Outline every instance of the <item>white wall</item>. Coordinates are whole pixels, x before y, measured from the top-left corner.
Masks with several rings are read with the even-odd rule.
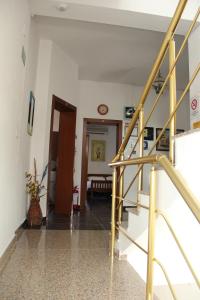
[[[142,92],[142,87],[127,85],[123,84],[107,83],[88,81],[80,81],[80,100],[78,124],[79,149],[82,149],[82,136],[83,118],[115,119],[119,120],[123,120],[124,106],[137,105],[140,96]],[[166,91],[163,96],[157,109],[153,115],[151,120],[148,126],[158,127],[163,127],[164,124],[168,117],[168,106],[169,104],[168,91]],[[177,118],[177,127],[185,130],[189,129],[189,106],[188,99],[186,98],[179,110]],[[105,102],[109,107],[109,113],[105,116],[98,115],[97,109],[98,105]],[[125,188],[127,187],[134,174],[134,167],[129,167],[125,173]],[[152,89],[148,98],[145,108],[145,113],[150,110],[150,108],[155,97],[155,93]],[[145,167],[144,188],[147,191],[149,178],[148,171],[149,167]],[[128,200],[134,201],[133,197],[134,189],[127,195]],[[81,150],[79,150],[77,158],[81,164]],[[80,166],[77,171],[78,172],[77,177],[80,180],[81,172]],[[151,146],[153,142],[149,142],[149,147]],[[154,129],[154,140],[156,133]],[[180,92],[178,92],[178,96],[180,96]],[[80,184],[80,181],[76,184]]]
[[[35,119],[32,141],[31,146],[30,164],[32,164],[33,158],[36,158],[38,169],[38,173],[42,173],[43,170],[48,161],[49,149],[50,126],[51,112],[52,98],[53,94],[70,103],[77,107],[79,94],[78,93],[79,88],[78,77],[78,66],[57,46],[51,40],[40,40],[39,55],[38,59],[37,74],[36,89],[35,94],[36,98]],[[43,197],[41,204],[42,211],[44,217],[46,214],[46,197]]]
[[[190,77],[191,79],[192,75],[200,62],[200,25],[191,35],[189,39],[188,45],[189,57],[189,71]],[[200,71],[195,80],[191,86],[190,91],[190,101],[195,98],[198,99],[198,106],[196,110],[194,112],[190,107],[190,117],[191,129],[192,127],[193,122],[195,122],[200,121]]]
[[[38,42],[34,24],[30,25],[30,14],[27,0],[15,1],[17,0],[9,0],[5,1],[1,1],[0,18],[0,34],[2,43],[0,49],[0,97],[1,101],[0,120],[0,134],[1,138],[0,157],[1,161],[0,174],[1,189],[0,190],[0,257],[14,236],[15,231],[25,219],[26,213],[25,171],[28,171],[29,161],[30,137],[27,133],[27,126],[29,97],[30,89],[34,92],[35,74],[35,68],[37,57]],[[21,52],[23,44],[26,52],[26,66],[24,67],[21,58]]]
[[[52,96],[53,94],[70,103],[77,106],[77,118],[76,133],[77,137],[76,144],[75,165],[74,184],[80,186],[81,176],[82,143],[83,125],[83,118],[99,118],[123,120],[124,106],[135,105],[137,104],[142,91],[142,87],[136,87],[129,85],[88,81],[78,81],[78,66],[57,46],[51,41],[41,39],[40,44],[39,57],[37,70],[36,97],[36,102],[35,121],[31,149],[30,160],[32,164],[33,157],[36,157],[40,173],[48,161],[49,143],[50,120]],[[165,115],[167,111],[168,99],[165,94],[159,110],[154,116],[150,125],[157,127],[161,127],[166,119]],[[188,105],[186,101],[181,108],[180,119],[177,126],[187,130],[189,122]],[[97,106],[102,103],[106,103],[109,107],[109,113],[105,116],[101,116],[97,111]],[[46,213],[46,200],[44,197],[41,204],[44,216]],[[153,89],[147,106],[149,106],[155,95]]]
[[[116,153],[116,126],[108,126],[108,133],[106,134],[90,134],[89,137],[89,147],[88,166],[88,173],[91,174],[111,174],[111,170],[109,166],[108,165]],[[105,161],[92,161],[91,158],[92,140],[101,140],[105,141]]]

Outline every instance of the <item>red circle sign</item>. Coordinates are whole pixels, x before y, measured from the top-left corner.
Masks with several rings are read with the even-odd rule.
[[[197,103],[198,105],[197,99],[193,99],[191,102],[191,109],[194,110],[197,108]]]

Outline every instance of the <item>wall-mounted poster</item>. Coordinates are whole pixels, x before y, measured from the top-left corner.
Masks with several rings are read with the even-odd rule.
[[[138,137],[138,126],[136,125],[132,131],[131,136],[132,137]],[[124,126],[124,138],[127,132],[127,128],[128,129],[130,123],[128,122],[126,122]]]
[[[35,98],[32,91],[30,92],[29,105],[28,121],[27,126],[27,131],[29,135],[32,135],[33,128],[34,116],[35,102]]]
[[[199,121],[200,121],[200,93],[197,93],[196,95],[191,98],[190,103],[190,116],[191,128],[193,128],[193,124]]]
[[[149,140],[150,141],[154,140],[154,128],[152,127],[145,127],[144,132],[144,140]]]
[[[135,107],[133,106],[129,107],[131,106],[127,107],[125,107],[124,110],[124,118],[127,119],[131,119],[132,118],[135,111]]]
[[[159,151],[169,151],[169,129],[165,129],[165,130],[160,139],[156,145],[156,150]],[[161,132],[162,130],[162,128],[156,128],[156,140],[157,138]]]
[[[144,150],[148,150],[148,141],[144,141]]]
[[[156,146],[156,150],[159,151],[169,151],[169,132],[170,132],[168,128],[167,128],[162,135]],[[157,138],[161,132],[162,130],[162,128],[156,128],[156,140]],[[180,134],[181,133],[185,131],[182,129],[177,129],[176,132],[176,134]]]
[[[91,142],[92,146],[91,151],[91,160],[94,161],[105,161],[105,150],[106,144],[104,140],[92,140]]]

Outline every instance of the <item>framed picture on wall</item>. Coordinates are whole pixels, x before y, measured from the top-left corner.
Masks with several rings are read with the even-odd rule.
[[[152,127],[145,127],[144,132],[144,140],[146,140],[153,141],[154,139],[154,128]]]
[[[135,113],[135,107],[133,106],[127,106],[129,107],[125,107],[124,110],[124,118],[127,119],[131,119],[132,118],[134,113]]]
[[[160,139],[156,145],[156,150],[159,151],[169,151],[169,129],[165,129],[165,130]],[[156,128],[156,140],[157,138],[161,132],[162,130],[162,128]]]
[[[105,161],[105,156],[106,142],[103,140],[92,140],[91,143],[91,160],[94,161]]]
[[[133,130],[131,134],[131,137],[138,137],[138,126],[136,125]],[[128,122],[127,121],[124,125],[124,138],[127,132],[127,128],[128,129],[130,123]]]
[[[156,150],[159,151],[169,151],[169,131],[170,133],[169,129],[165,129],[165,130],[163,134],[158,142],[156,146]],[[162,129],[163,128],[156,128],[156,140],[159,135]],[[179,134],[184,132],[184,130],[182,129],[176,129],[176,134]]]
[[[33,129],[34,116],[35,104],[35,98],[33,93],[31,90],[30,94],[29,103],[28,121],[27,126],[27,131],[29,135],[32,135]]]
[[[148,141],[144,141],[144,150],[148,150]]]

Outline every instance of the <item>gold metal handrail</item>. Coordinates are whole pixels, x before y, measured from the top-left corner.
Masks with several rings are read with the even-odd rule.
[[[196,218],[199,223],[200,221],[200,204],[198,199],[193,194],[184,179],[178,172],[171,164],[168,159],[165,155],[154,155],[150,156],[146,156],[141,158],[137,158],[114,163],[110,163],[109,166],[117,167],[131,165],[140,165],[152,163],[159,163],[163,168],[170,178],[177,189]]]
[[[162,264],[158,259],[154,258],[153,261],[157,263],[161,269],[165,277],[169,287],[174,300],[175,300],[179,299],[177,297],[174,289],[167,273],[165,269]]]
[[[143,127],[139,133],[134,146],[129,155],[128,159],[130,159],[135,150],[138,143],[144,131],[146,126],[147,126],[150,119],[157,106],[158,102],[160,99],[166,87],[170,77],[185,47],[191,33],[194,28],[200,13],[200,8],[199,8],[193,21],[189,28],[189,29],[185,36],[181,46],[177,54],[173,63],[170,67],[170,69],[166,77],[162,87],[159,93],[155,98],[153,102],[152,108],[145,122],[144,123]],[[125,167],[121,173],[119,179],[123,174],[125,169]]]
[[[123,154],[125,148],[129,140],[130,136],[139,116],[140,110],[142,109],[145,102],[147,98],[149,92],[151,88],[156,75],[158,71],[163,58],[168,47],[169,42],[173,35],[180,20],[185,7],[187,3],[187,0],[180,0],[175,12],[174,16],[171,21],[171,22],[167,31],[161,47],[156,59],[149,76],[140,99],[139,104],[136,111],[135,112],[133,117],[127,130],[127,133],[122,144],[121,145],[117,155],[116,156],[113,160],[113,162],[114,162],[120,159],[120,155]]]
[[[162,155],[163,156],[160,156],[158,160],[161,165],[164,169],[167,174],[170,178],[173,183],[183,198],[190,209],[197,220],[199,223],[200,221],[200,204],[199,199],[197,199],[195,195],[192,192],[187,184],[183,178],[178,172],[170,163],[166,156]]]
[[[153,278],[154,262],[158,263],[164,274],[174,299],[177,299],[174,289],[170,281],[166,271],[160,261],[154,257],[155,227],[157,213],[163,217],[182,255],[198,286],[200,282],[195,272],[168,219],[164,213],[156,208],[156,180],[155,169],[156,165],[160,165],[169,177],[198,222],[200,222],[200,205],[199,201],[188,187],[185,181],[174,167],[174,138],[176,130],[176,113],[200,70],[200,64],[198,65],[191,78],[177,102],[176,95],[176,65],[183,51],[200,14],[200,7],[198,10],[193,21],[190,26],[177,55],[175,55],[175,44],[174,39],[175,30],[179,22],[186,4],[188,0],[180,0],[161,47],[139,101],[136,111],[133,116],[130,123],[124,139],[117,154],[110,165],[113,169],[112,207],[111,237],[111,257],[113,262],[115,245],[116,230],[121,232],[132,242],[139,248],[148,255],[147,272],[146,300],[153,300]],[[134,205],[134,210],[139,216],[139,208],[149,210],[148,252],[136,242],[121,225],[122,213],[122,204],[125,201]],[[156,140],[150,150],[147,156],[144,156],[143,151],[144,131],[152,115],[155,110],[163,92],[166,87],[169,81],[169,93],[170,97],[169,116]],[[146,101],[153,82],[165,57],[169,51],[169,70],[162,87],[159,93],[153,101],[152,109],[146,119],[144,119],[144,105]],[[143,187],[143,166],[147,164],[152,164],[150,179],[150,197],[149,206],[140,203],[139,192],[141,192]],[[166,156],[152,154],[155,147],[161,138],[166,128],[170,127],[170,143],[169,160]],[[132,132],[139,119],[139,132],[137,140],[130,153],[128,159],[124,159],[124,152]],[[124,172],[127,167],[132,165],[138,166],[136,173],[126,189],[124,192]],[[136,201],[131,201],[125,198],[138,177],[138,191]],[[135,158],[131,158],[135,150],[139,142],[139,157]]]
[[[198,199],[192,194],[183,178],[179,174],[171,164],[167,157],[163,155],[154,155],[150,157],[145,157],[136,159],[128,160],[109,164],[114,167],[114,180],[113,185],[116,189],[117,176],[116,178],[116,169],[121,166],[136,165],[140,162],[140,165],[149,164],[154,164],[151,171],[150,190],[150,207],[143,205],[139,204],[140,207],[149,210],[149,233],[148,252],[134,240],[123,227],[115,224],[115,206],[113,206],[112,217],[112,228],[115,238],[115,231],[116,229],[121,232],[133,243],[141,250],[148,255],[147,282],[147,299],[152,299],[153,291],[153,262],[156,262],[161,268],[164,274],[170,288],[173,298],[177,299],[175,292],[167,274],[162,264],[154,257],[154,253],[155,227],[155,215],[157,214],[161,215],[164,219],[177,244],[182,255],[191,272],[194,279],[200,288],[200,282],[187,256],[170,223],[168,219],[164,213],[156,208],[155,204],[156,202],[156,184],[155,169],[154,165],[159,163],[161,165],[168,175],[185,201],[186,202],[198,221],[200,223],[200,205]],[[119,199],[126,201],[126,199],[117,196],[114,191],[112,198]],[[113,249],[111,250],[112,258],[113,260],[114,254],[114,242],[112,243]]]
[[[191,85],[195,79],[198,74],[200,70],[200,64],[199,64],[192,76],[191,80],[190,80],[181,96],[180,97],[173,111],[169,117],[167,121],[163,127],[160,133],[157,138],[148,154],[150,156],[155,148],[158,142],[161,138],[166,128],[169,126],[170,122],[176,113],[183,100],[189,89]],[[140,165],[137,172],[136,173],[134,177],[131,181],[128,187],[126,192],[124,193],[124,197],[127,195],[132,185],[135,181],[138,176],[138,175],[141,170],[143,166],[141,165]],[[110,166],[114,166],[113,164],[109,164]],[[137,159],[139,159],[138,157]]]
[[[173,229],[172,225],[171,225],[169,220],[165,213],[160,210],[157,209],[156,212],[159,215],[163,218],[170,231],[173,236],[176,243],[179,249],[183,256],[186,263],[192,274],[194,279],[195,279],[196,283],[200,289],[200,281],[196,275],[195,271],[194,271],[193,267],[190,262],[179,240]]]

